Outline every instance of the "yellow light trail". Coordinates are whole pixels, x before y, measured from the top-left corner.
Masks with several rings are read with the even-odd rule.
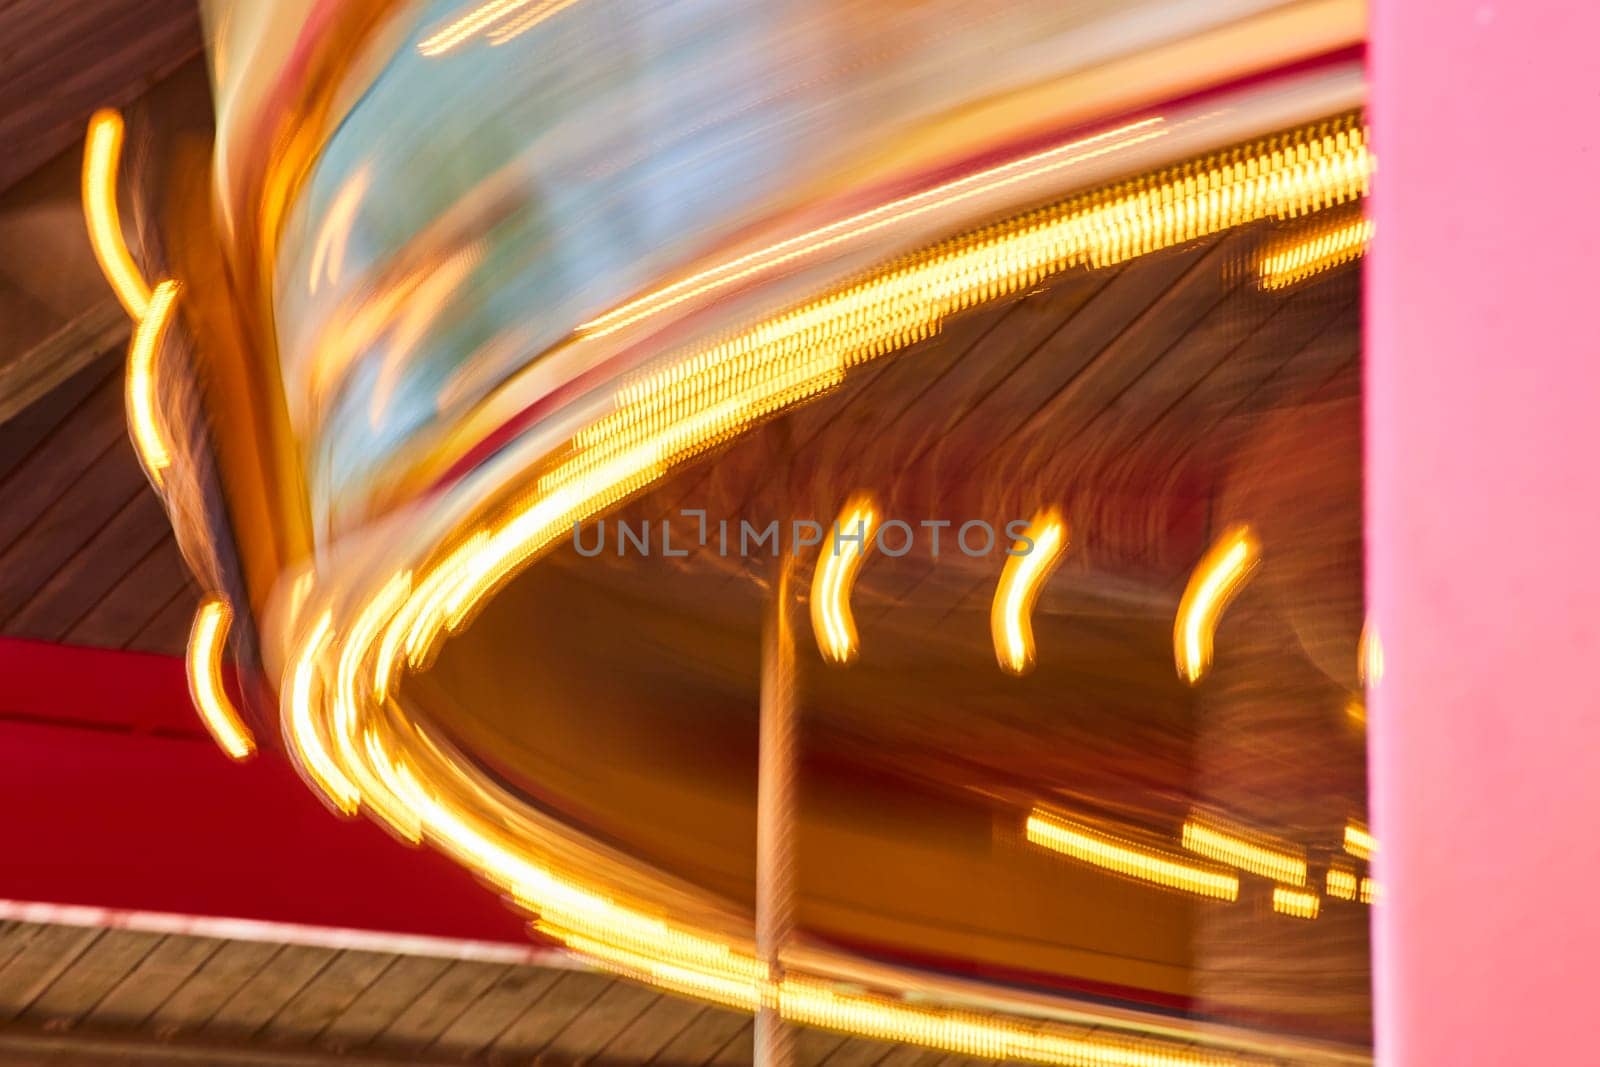
[[[1093,866],[1160,887],[1231,902],[1238,898],[1239,879],[1224,868],[1194,864],[1179,854],[1140,843],[1100,829],[1090,824],[1037,808],[1026,819],[1026,836],[1030,842]]]
[[[1316,919],[1320,908],[1320,899],[1314,892],[1279,886],[1273,889],[1272,904],[1274,911],[1301,919]]]
[[[160,283],[151,297],[146,312],[136,326],[130,346],[126,373],[125,400],[130,433],[145,471],[157,488],[162,487],[164,471],[170,466],[172,457],[157,408],[155,373],[155,358],[181,288],[176,281],[167,280]]]
[[[525,33],[532,28],[576,3],[578,0],[546,0],[548,1],[514,19],[504,23],[489,32],[488,37],[491,46],[503,45]]]
[[[850,600],[855,580],[875,532],[876,508],[871,497],[863,494],[851,499],[840,513],[833,528],[825,534],[810,593],[810,615],[819,650],[825,659],[838,664],[848,663],[858,652],[859,642]]]
[[[1326,891],[1329,896],[1340,900],[1353,901],[1357,899],[1358,883],[1357,876],[1350,870],[1338,867],[1330,867],[1326,876]]]
[[[1182,827],[1181,840],[1184,848],[1195,853],[1279,882],[1294,885],[1304,885],[1307,879],[1307,862],[1303,851],[1290,843],[1224,821],[1211,816],[1196,814],[1187,819]]]
[[[1164,136],[1163,119],[1149,118],[1059,146],[919,192],[764,247],[655,290],[579,326],[579,334],[601,338],[688,301],[734,286],[753,276],[905,222],[1105,154]]]
[[[244,760],[255,752],[254,735],[244,723],[226,694],[222,674],[223,653],[232,613],[224,600],[210,596],[202,602],[193,622],[186,653],[186,669],[191,696],[208,731],[221,749],[233,760]]]
[[[1023,537],[1033,546],[1024,554],[1008,556],[994,598],[991,611],[991,634],[997,658],[1002,669],[1016,675],[1024,674],[1034,666],[1036,651],[1031,618],[1039,593],[1067,547],[1067,527],[1059,513],[1053,508],[1035,514]],[[1021,551],[1021,541],[1012,551]]]
[[[1358,641],[1357,661],[1358,677],[1361,683],[1368,688],[1376,688],[1381,682],[1385,667],[1383,646],[1375,623],[1370,620],[1365,621]]]
[[[1377,842],[1367,829],[1359,824],[1351,822],[1344,829],[1343,847],[1346,852],[1362,860],[1370,860],[1377,850]]]
[[[118,172],[125,124],[116,110],[102,109],[92,115],[88,125],[82,174],[82,196],[90,244],[102,271],[122,306],[135,321],[144,319],[151,300],[151,291],[134,261],[125,239],[121,224],[117,193]]]
[[[1340,120],[1250,145],[1065,202],[911,254],[777,316],[650,369],[615,392],[612,409],[547,458],[540,477],[457,531],[414,569],[408,594],[367,614],[370,599],[340,612],[339,657],[359,666],[343,675],[357,687],[354,720],[342,719],[330,648],[331,615],[326,612],[290,658],[283,689],[286,738],[311,782],[347,812],[363,801],[354,783],[372,775],[424,838],[502,888],[580,951],[615,963],[624,951],[682,991],[711,1000],[739,987],[738,1006],[776,996],[787,1019],[955,1051],[994,1050],[990,1057],[1045,1063],[1122,1064],[1236,1063],[1233,1052],[1070,1032],[1026,1017],[974,1017],[855,991],[790,967],[781,983],[749,978],[752,946],[712,925],[671,924],[601,887],[593,872],[554,869],[535,854],[528,813],[514,797],[438,748],[398,704],[405,672],[425,667],[438,640],[466,625],[479,604],[573,528],[654,482],[678,463],[840,383],[850,368],[937,332],[947,318],[965,308],[1026,290],[1052,274],[1076,265],[1105,266],[1258,219],[1293,217],[1364,196],[1370,165],[1362,130],[1351,120]],[[1032,834],[1093,856],[1108,870],[1126,869],[1204,896],[1236,900],[1238,877],[1141,845],[1030,817]],[[358,730],[359,746],[327,745],[335,724]],[[346,759],[366,764],[360,776],[340,765]]]
[[[1373,234],[1373,222],[1369,219],[1359,218],[1341,224],[1313,227],[1309,232],[1297,233],[1285,239],[1269,243],[1257,257],[1255,268],[1260,286],[1268,290],[1285,288],[1320,273],[1356,259],[1365,254]]]
[[[354,814],[359,808],[359,795],[342,768],[335,761],[317,725],[315,700],[319,686],[319,661],[330,644],[332,613],[325,611],[314,625],[291,669],[290,703],[286,734],[292,749],[300,754],[303,768],[321,793],[343,814]]]
[[[488,0],[442,26],[418,43],[418,52],[425,57],[435,57],[446,53],[475,36],[487,32],[492,44],[501,44],[526,31],[545,19],[572,5],[577,0]]]
[[[1197,565],[1181,601],[1174,628],[1175,659],[1179,674],[1191,684],[1197,683],[1212,663],[1214,634],[1224,609],[1242,587],[1259,561],[1260,547],[1249,527],[1235,526],[1224,533]]]

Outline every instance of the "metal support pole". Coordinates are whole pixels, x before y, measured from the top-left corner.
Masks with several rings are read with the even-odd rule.
[[[755,1067],[789,1067],[792,1061],[792,1037],[781,1015],[775,994],[783,977],[782,953],[792,931],[793,914],[796,801],[797,710],[794,639],[791,612],[791,557],[783,556],[775,566],[763,623],[759,723],[756,918],[757,946],[772,981],[772,995],[765,999],[755,1018]]]

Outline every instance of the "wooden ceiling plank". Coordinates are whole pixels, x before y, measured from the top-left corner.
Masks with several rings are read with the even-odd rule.
[[[10,960],[0,970],[0,1021],[9,1021],[17,1017],[95,942],[104,931],[99,930],[60,926],[36,926],[29,933]]]
[[[27,1007],[21,1018],[46,1025],[72,1024],[88,1014],[133,969],[145,960],[161,940],[161,935],[142,931],[106,930]]]
[[[567,1025],[571,1020],[600,998],[616,980],[605,975],[581,971],[570,971],[564,973],[503,1032],[492,1043],[491,1050],[493,1055],[534,1055],[543,1050]]]
[[[812,1028],[801,1028],[793,1036],[793,1048],[795,1063],[800,1067],[818,1067],[843,1045],[847,1037],[840,1033]]]
[[[153,492],[138,491],[25,600],[8,617],[0,609],[0,627],[6,635],[60,642],[76,621],[90,613],[102,597],[124,576],[130,560],[138,560],[172,537],[166,514]]]
[[[617,1063],[643,1064],[651,1062],[697,1019],[704,1009],[704,1004],[674,996],[662,995],[651,1004],[634,1021],[618,1032],[615,1037],[596,1053],[596,1058]]]
[[[529,1010],[557,981],[563,972],[549,968],[514,967],[507,970],[440,1032],[430,1048],[442,1054],[465,1059],[479,1055]]]
[[[141,631],[168,602],[175,592],[192,588],[192,579],[174,540],[168,538],[161,541],[130,568],[99,600],[92,609],[73,624],[64,637],[68,643],[105,647],[120,648]]]
[[[823,1062],[825,1067],[871,1067],[884,1057],[890,1047],[883,1043],[850,1036]]]
[[[175,591],[172,596],[136,634],[121,646],[125,650],[157,653],[172,656],[182,656],[186,651],[189,635],[198,606],[198,591],[190,585]]]
[[[107,298],[96,303],[81,315],[56,329],[45,338],[19,354],[0,363],[0,423],[7,422],[52,392],[65,381],[127,346],[131,326],[124,311],[115,299]]]
[[[222,1008],[235,993],[265,968],[283,947],[268,942],[230,941],[223,944],[211,955],[161,1003],[151,1017],[151,1023],[158,1032],[197,1031]]]
[[[454,962],[375,1038],[374,1046],[423,1047],[431,1043],[505,973],[508,966],[464,960]]]
[[[748,1016],[714,1007],[706,1007],[653,1057],[650,1063],[662,1067],[702,1067],[739,1032],[749,1023]]]
[[[126,106],[202,49],[197,6],[190,0],[76,0],[68,5],[55,0],[15,0],[0,9],[0,39],[15,44],[19,51],[7,66],[0,90],[0,142],[17,148],[0,158],[0,190],[4,190],[81,140],[89,114],[99,106]]]
[[[120,360],[102,356],[62,382],[57,388],[0,425],[0,484],[4,483],[15,468],[26,461],[42,443],[92,394],[114,376],[121,382]]]
[[[222,947],[223,943],[218,939],[169,934],[99,1002],[88,1015],[87,1022],[96,1027],[129,1029],[143,1026],[164,1002]]]
[[[9,617],[36,594],[46,582],[127,505],[137,493],[145,491],[129,445],[119,439],[84,470],[75,471],[71,481],[56,484],[56,496],[0,555],[0,612]]]
[[[708,1067],[742,1067],[751,1063],[754,1057],[753,1046],[754,1022],[750,1017],[743,1017],[742,1025],[708,1062]]]
[[[81,483],[85,470],[120,443],[127,452],[129,462],[134,462],[123,419],[123,390],[120,376],[102,381],[95,391],[67,418],[42,439],[22,463],[15,466],[0,484],[0,497],[6,504],[0,511],[0,553],[4,552],[61,494],[62,487]]]
[[[592,1057],[607,1058],[603,1054],[613,1041],[643,1016],[660,998],[661,994],[645,985],[622,979],[614,979],[588,1007],[574,1015],[541,1051],[541,1056],[572,1062]]]
[[[266,1041],[308,1043],[324,1031],[369,988],[376,983],[397,958],[389,954],[345,949],[275,1013],[256,1037]]]
[[[370,1042],[416,1000],[421,993],[450,965],[450,960],[421,956],[403,956],[397,958],[380,976],[363,990],[317,1037],[318,1044],[333,1050],[342,1051],[359,1047]]]
[[[286,945],[270,961],[240,986],[201,1027],[201,1032],[214,1036],[225,1036],[242,1039],[253,1036],[303,988],[328,966],[337,954],[335,950],[311,945]]]

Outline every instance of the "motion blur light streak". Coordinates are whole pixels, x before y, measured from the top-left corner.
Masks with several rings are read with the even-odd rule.
[[[1239,887],[1238,878],[1223,868],[1194,865],[1178,854],[1140,844],[1043,809],[1035,809],[1026,820],[1026,835],[1030,842],[1097,867],[1158,886],[1227,901],[1237,900]]]
[[[690,300],[736,285],[755,275],[829,249],[847,241],[855,241],[900,223],[1068,166],[1166,135],[1160,117],[1135,122],[1057,147],[908,196],[781,241],[663,287],[579,326],[579,334],[600,338]]]
[[[323,223],[312,249],[308,281],[309,290],[315,293],[324,281],[337,285],[342,275],[344,259],[356,213],[369,186],[371,177],[369,168],[363,167],[348,179],[335,198]]]
[[[1274,888],[1272,899],[1273,909],[1279,913],[1302,919],[1315,919],[1319,913],[1320,899],[1314,892],[1299,890],[1280,886]]]
[[[1040,591],[1068,545],[1066,525],[1055,508],[1036,514],[1025,533],[1024,539],[1031,541],[1032,549],[1025,554],[1008,556],[991,608],[991,633],[998,661],[1003,670],[1018,675],[1026,673],[1034,665],[1036,652],[1031,617]]]
[[[492,46],[502,45],[520,36],[540,23],[571,6],[579,0],[547,0],[541,4],[510,21],[504,23],[489,32],[488,38]]]
[[[876,525],[876,506],[870,496],[860,495],[848,502],[837,519],[833,529],[824,539],[824,547],[814,574],[810,594],[810,615],[819,650],[826,660],[839,664],[847,663],[857,654],[859,642],[850,599],[856,577],[862,565]]]
[[[1243,1062],[1236,1056],[1206,1050],[1180,1048],[1148,1040],[1117,1036],[1111,1030],[1064,1032],[1055,1027],[1006,1023],[974,1013],[923,1008],[886,998],[836,991],[819,982],[789,978],[779,981],[741,979],[731,974],[708,974],[618,947],[607,939],[579,934],[541,921],[536,927],[618,973],[672,993],[695,997],[751,1013],[770,1001],[791,1022],[893,1042],[906,1042],[985,1059],[1019,1060],[1076,1067],[1216,1067]]]
[[[194,619],[187,647],[186,666],[190,691],[205,726],[221,749],[233,760],[247,759],[255,750],[254,738],[227,697],[222,676],[222,656],[232,612],[221,598],[209,597],[201,605]]]
[[[1373,904],[1380,903],[1382,894],[1380,884],[1370,877],[1363,877],[1360,882],[1359,893],[1359,901],[1364,904]]]
[[[1284,288],[1364,255],[1373,233],[1373,223],[1370,219],[1360,218],[1343,224],[1313,226],[1308,233],[1297,234],[1266,246],[1256,259],[1256,271],[1260,285],[1266,289]]]
[[[1345,851],[1352,855],[1364,860],[1370,860],[1377,850],[1377,842],[1366,829],[1358,824],[1352,822],[1346,825],[1344,832],[1343,845]]]
[[[1342,119],[1164,171],[996,225],[896,260],[884,269],[697,352],[692,351],[617,393],[614,411],[574,437],[572,454],[538,481],[538,493],[495,530],[482,554],[470,553],[451,582],[451,612],[418,612],[414,665],[446,629],[454,631],[481,600],[572,527],[652,482],[678,462],[730,438],[766,417],[838,385],[851,367],[934,335],[952,313],[1011,294],[1073,265],[1105,266],[1263,217],[1293,217],[1364,196],[1371,165],[1362,130],[1351,119]]]
[[[417,49],[425,57],[434,57],[445,53],[478,34],[494,28],[516,28],[512,36],[524,31],[561,8],[568,6],[576,0],[489,0],[445,25],[419,42]],[[514,17],[517,21],[508,27],[506,23]]]
[[[104,275],[129,316],[137,321],[145,319],[152,297],[149,287],[134,261],[122,231],[117,196],[117,183],[121,149],[124,137],[124,124],[120,113],[110,108],[94,112],[88,126],[82,177],[82,196],[91,247]]]
[[[1302,886],[1307,880],[1307,865],[1304,853],[1289,843],[1204,815],[1197,815],[1187,819],[1182,828],[1182,843],[1184,848],[1198,854],[1283,883]]]
[[[1363,624],[1358,644],[1357,662],[1359,679],[1364,685],[1370,688],[1380,684],[1384,671],[1384,650],[1375,624],[1370,619]]]
[[[331,755],[315,720],[314,691],[319,685],[320,659],[330,642],[332,614],[325,611],[312,628],[290,673],[291,679],[287,739],[300,758],[300,765],[321,793],[343,813],[352,815],[358,810],[359,798],[355,788]]]
[[[1351,871],[1338,867],[1330,867],[1326,876],[1326,891],[1329,896],[1342,900],[1353,901],[1357,899],[1358,881],[1357,876]]]
[[[1071,266],[1103,266],[1263,218],[1292,217],[1364,195],[1370,165],[1360,128],[1347,118],[1243,147],[1034,212],[893,260],[884,267],[725,338],[669,356],[613,393],[610,410],[545,456],[533,486],[516,486],[417,560],[398,597],[368,595],[338,615],[338,659],[357,666],[340,674],[349,688],[324,682],[333,617],[325,612],[291,658],[283,712],[302,771],[344,811],[365,801],[358,783],[370,782],[394,818],[509,893],[576,950],[612,962],[628,957],[665,987],[749,1008],[773,993],[746,973],[750,947],[711,924],[671,926],[615,893],[598,874],[578,869],[527,829],[533,814],[492,780],[439,749],[401,707],[406,672],[426,667],[441,637],[460,630],[486,598],[574,528],[661,478],[678,463],[732,438],[759,421],[840,384],[850,368],[932,335],[957,311],[1019,292]],[[960,1013],[925,1010],[877,996],[832,990],[790,967],[777,993],[788,1018],[947,1049],[1010,1048],[1009,1057],[1047,1063],[1233,1063],[1223,1054],[1164,1045],[1120,1055],[1123,1039],[1065,1038],[1033,1021],[975,1020]],[[1151,884],[1215,899],[1237,900],[1236,874],[1039,811],[1028,819],[1028,840],[1092,865]],[[362,743],[345,746],[324,740],[347,730]]]
[[[1198,682],[1212,662],[1214,634],[1223,612],[1242,587],[1259,561],[1260,548],[1249,527],[1237,526],[1227,531],[1203,557],[1193,574],[1180,604],[1174,629],[1175,656],[1179,674],[1191,684]]]
[[[130,432],[145,471],[158,489],[162,486],[164,472],[171,463],[171,454],[157,409],[154,366],[156,353],[170,319],[180,287],[176,281],[167,280],[160,283],[152,295],[145,313],[137,324],[130,347],[127,368],[125,401]]]

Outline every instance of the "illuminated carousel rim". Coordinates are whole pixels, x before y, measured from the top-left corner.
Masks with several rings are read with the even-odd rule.
[[[712,344],[684,352],[615,390],[611,411],[531,461],[506,461],[527,474],[452,529],[411,568],[374,577],[338,608],[319,604],[285,676],[284,734],[305,775],[342,811],[364,810],[410,841],[428,840],[502,889],[536,918],[533,925],[600,964],[666,989],[749,1011],[771,1005],[791,1021],[988,1057],[1059,1063],[1234,1063],[1233,1050],[1271,1050],[1281,1042],[1129,1015],[1122,1020],[953,981],[962,1001],[1012,1013],[1012,1018],[916,1005],[884,994],[850,991],[842,983],[928,995],[928,976],[863,962],[819,946],[798,947],[775,978],[754,952],[748,917],[723,914],[663,879],[652,894],[620,892],[604,875],[612,858],[535,813],[432,733],[402,700],[405,673],[425,669],[443,641],[466,626],[482,603],[573,528],[640,491],[678,464],[763,420],[839,384],[850,368],[929,335],[957,311],[1025,289],[1073,266],[1101,267],[1262,219],[1299,217],[1364,196],[1370,164],[1360,123],[1349,116],[1296,130],[1040,210],[933,245]],[[1083,1023],[1131,1025],[1216,1043],[1211,1049],[1189,1050],[1124,1035],[1086,1034],[1040,1022],[1043,1013]],[[1360,1060],[1362,1056],[1325,1048],[1326,1057]]]
[[[777,977],[750,951],[749,918],[707,907],[695,894],[662,879],[653,906],[611,891],[597,876],[616,859],[525,808],[409,715],[400,700],[405,672],[424,669],[442,641],[469,623],[477,607],[582,518],[592,517],[643,489],[678,464],[775,413],[838,385],[850,368],[928,335],[959,310],[1025,289],[1072,265],[1103,266],[1262,219],[1296,217],[1363,197],[1371,165],[1360,124],[1347,116],[1066,201],[914,252],[711,345],[691,349],[664,370],[648,371],[616,390],[608,412],[558,441],[523,441],[500,456],[494,472],[516,471],[516,480],[484,477],[477,506],[453,509],[436,524],[433,545],[397,574],[348,573],[316,590],[287,623],[297,635],[281,690],[285,739],[303,772],[341,811],[364,810],[412,841],[429,840],[502,889],[536,917],[535,926],[600,964],[667,989],[744,1010],[770,1007],[796,1022],[986,1057],[1050,1063],[1129,1064],[1229,1063],[1287,1052],[1321,1062],[1366,1062],[1368,1055],[1344,1047],[1138,1012],[1098,1008],[867,962],[818,946],[797,945]],[[190,664],[202,713],[235,755],[248,754],[248,733],[215,684],[227,609],[211,606],[198,620]],[[179,290],[165,281],[161,303],[129,307],[140,321],[130,372],[130,410],[139,417],[147,400],[134,376],[157,348]],[[139,449],[158,488],[165,463],[157,430],[147,427]],[[550,850],[545,863],[528,854],[530,840]],[[923,1006],[934,998],[971,1005],[964,1009]],[[678,921],[656,919],[667,899]]]

